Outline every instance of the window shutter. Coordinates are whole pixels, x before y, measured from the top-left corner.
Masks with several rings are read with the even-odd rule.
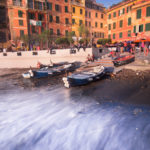
[[[128,26],[131,25],[131,18],[132,17],[128,18]]]
[[[136,33],[136,26],[134,26],[134,31],[132,32]]]
[[[140,19],[141,17],[141,9],[137,10],[137,19]]]
[[[150,31],[150,23],[147,23],[145,26],[145,31]]]
[[[146,16],[149,17],[150,15],[150,7],[147,7],[146,12]]]

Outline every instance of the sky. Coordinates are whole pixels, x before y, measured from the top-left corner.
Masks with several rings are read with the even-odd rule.
[[[113,4],[115,4],[122,1],[123,0],[95,0],[98,2],[104,4],[105,7],[108,7],[112,5]]]

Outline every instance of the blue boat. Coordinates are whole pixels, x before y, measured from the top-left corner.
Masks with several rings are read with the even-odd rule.
[[[64,85],[67,89],[68,88],[75,86],[78,86],[85,85],[94,81],[98,80],[103,76],[104,76],[106,72],[105,73],[105,68],[102,66],[98,66],[90,68],[90,70],[86,71],[84,71],[77,73],[70,75],[72,76],[64,77],[63,79]]]
[[[63,74],[67,72],[72,71],[75,69],[75,65],[72,63],[68,64],[66,64],[58,67],[48,68],[50,67],[45,67],[40,69],[36,71],[34,70],[30,70],[26,73],[25,73],[21,75],[25,78],[42,78],[49,77],[57,75]]]

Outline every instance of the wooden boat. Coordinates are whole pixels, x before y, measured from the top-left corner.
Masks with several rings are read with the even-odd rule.
[[[69,88],[73,86],[78,86],[85,85],[89,83],[97,80],[101,78],[105,73],[105,68],[102,66],[98,66],[94,67],[87,71],[84,71],[77,73],[72,74],[71,76],[65,77],[62,79],[64,83],[64,86],[67,88]]]
[[[135,56],[133,55],[126,55],[118,57],[113,60],[114,66],[117,66],[115,67],[123,65],[128,64],[135,61]]]
[[[32,78],[42,78],[49,77],[57,75],[63,74],[67,72],[73,71],[75,69],[75,65],[73,63],[69,63],[71,64],[68,64],[56,67],[51,68],[47,67],[42,68],[36,71],[34,70],[30,70],[26,73],[22,74],[23,77],[27,79]]]

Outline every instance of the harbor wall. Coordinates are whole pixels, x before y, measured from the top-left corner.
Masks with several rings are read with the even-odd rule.
[[[50,64],[50,61],[54,62],[52,63],[65,62],[74,62],[76,61],[81,62],[85,62],[87,58],[88,54],[92,55],[94,50],[96,52],[96,49],[88,48],[85,49],[87,50],[81,49],[79,51],[76,49],[72,50],[68,49],[61,49],[53,50],[51,54],[47,50],[33,51],[12,52],[0,53],[0,68],[23,68],[36,67],[38,61],[42,63],[43,64]],[[96,54],[97,56],[97,53],[95,53]],[[5,55],[7,56],[4,56]]]

